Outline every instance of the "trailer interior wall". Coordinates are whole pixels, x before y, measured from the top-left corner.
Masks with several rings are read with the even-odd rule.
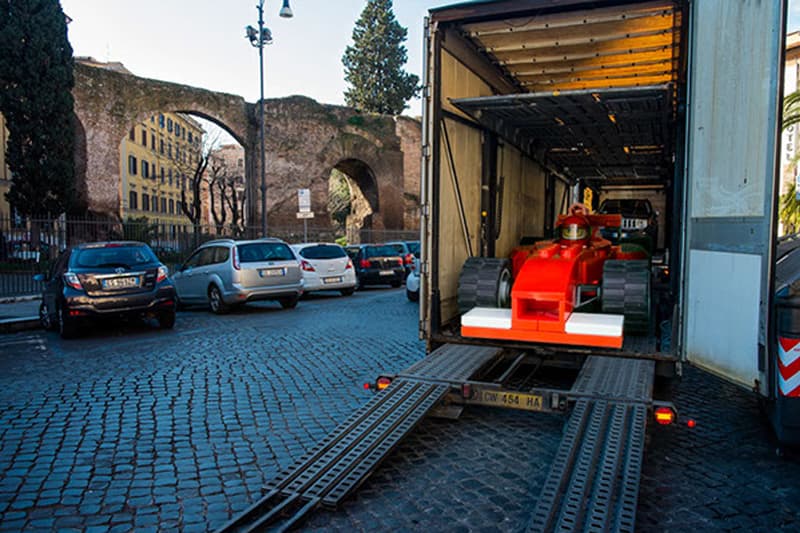
[[[503,182],[502,209],[502,213],[499,219],[499,237],[496,241],[495,256],[500,257],[508,257],[514,247],[518,246],[522,236],[543,237],[543,229],[545,225],[545,176],[540,166],[517,149],[505,143],[498,157],[498,178]]]
[[[692,3],[690,42],[690,76],[688,150],[687,154],[688,228],[684,301],[685,349],[688,360],[748,387],[758,383],[762,394],[768,393],[767,356],[770,341],[769,316],[773,262],[775,181],[777,173],[777,145],[786,3],[779,1],[757,1],[701,0]]]

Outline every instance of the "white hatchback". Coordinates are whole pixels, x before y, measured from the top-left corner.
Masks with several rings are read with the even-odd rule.
[[[353,294],[357,285],[355,270],[351,261],[343,247],[334,243],[305,243],[292,245],[292,247],[300,259],[304,282],[304,291],[339,290],[344,297]]]

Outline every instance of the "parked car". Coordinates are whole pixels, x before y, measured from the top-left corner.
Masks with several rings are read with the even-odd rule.
[[[394,248],[399,254],[403,260],[406,277],[410,273],[415,257],[419,258],[419,253],[420,245],[419,241],[394,241],[386,243],[386,244]]]
[[[603,237],[615,243],[634,243],[642,246],[651,253],[656,249],[658,234],[658,213],[653,209],[648,199],[607,199],[602,202],[598,210],[599,214],[622,214],[622,228],[604,228],[601,233]]]
[[[406,278],[406,295],[408,300],[414,302],[419,301],[420,279],[420,258],[415,256],[413,264],[410,272]]]
[[[352,295],[357,285],[357,281],[353,263],[342,246],[334,243],[305,243],[291,246],[300,258],[303,275],[305,292],[325,290],[339,290],[343,296]]]
[[[394,287],[399,287],[402,283],[405,273],[403,260],[393,247],[387,245],[373,244],[350,245],[345,249],[355,265],[358,286],[388,284]]]
[[[47,275],[39,274],[34,278],[45,283],[40,306],[40,320],[45,329],[57,329],[64,338],[76,335],[82,323],[92,318],[125,315],[140,315],[157,318],[161,328],[172,328],[175,322],[176,294],[174,286],[168,276],[168,269],[157,258],[147,244],[133,241],[113,241],[77,245],[64,251],[53,264]]]
[[[260,300],[276,300],[284,308],[294,308],[303,292],[303,279],[300,262],[288,244],[279,239],[266,238],[255,240],[239,240],[225,239],[210,241],[198,247],[173,275],[180,305],[207,304],[215,314],[225,313],[233,306]]]

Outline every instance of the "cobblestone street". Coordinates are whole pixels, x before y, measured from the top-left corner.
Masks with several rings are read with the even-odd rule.
[[[371,289],[346,298],[321,296],[301,301],[296,309],[284,311],[274,304],[252,305],[220,317],[198,308],[180,313],[174,332],[142,324],[98,324],[74,341],[62,341],[55,333],[29,332],[0,336],[0,527],[3,531],[82,530],[93,531],[170,530],[205,531],[216,528],[259,497],[267,480],[294,461],[371,396],[361,386],[382,371],[400,371],[424,356],[424,344],[417,339],[418,306],[407,301],[403,290]],[[527,523],[561,437],[564,416],[471,408],[457,421],[426,419],[338,511],[318,510],[302,526],[311,530],[379,530],[517,531]],[[800,462],[796,455],[777,459],[767,426],[761,421],[755,397],[690,367],[674,398],[683,415],[697,419],[697,427],[649,428],[637,519],[640,531],[749,529],[755,531],[797,531],[800,526]]]

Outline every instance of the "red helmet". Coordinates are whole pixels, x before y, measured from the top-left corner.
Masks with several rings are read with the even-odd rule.
[[[574,242],[587,240],[590,236],[590,226],[586,218],[578,215],[571,215],[564,219],[559,228],[559,236],[562,241],[570,241]]]

